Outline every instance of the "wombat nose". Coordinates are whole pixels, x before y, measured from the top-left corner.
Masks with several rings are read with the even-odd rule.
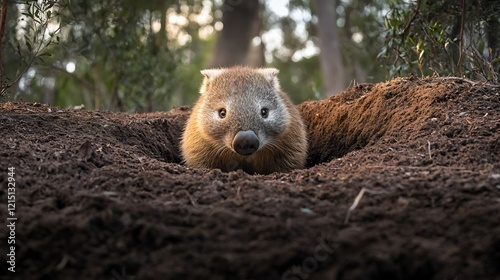
[[[258,149],[259,145],[259,140],[257,136],[253,131],[249,130],[245,131],[239,131],[235,136],[232,143],[233,147],[233,148],[238,154],[243,155],[250,155],[254,153]]]

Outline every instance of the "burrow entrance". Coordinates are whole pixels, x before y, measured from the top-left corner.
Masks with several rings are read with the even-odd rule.
[[[330,161],[336,158],[340,158],[351,151],[358,150],[381,141],[389,145],[396,142],[406,141],[420,137],[424,128],[434,119],[445,119],[444,112],[439,110],[444,106],[432,106],[437,102],[444,102],[455,97],[453,92],[462,92],[464,87],[471,86],[465,83],[453,83],[443,80],[423,80],[416,78],[400,78],[384,83],[374,84],[362,84],[352,87],[340,94],[325,100],[304,102],[298,106],[303,116],[308,130],[309,142],[309,152],[307,167]],[[160,130],[160,134],[151,135],[144,132],[140,124],[133,126],[128,126],[126,134],[116,135],[129,144],[134,144],[132,139],[145,138],[140,141],[150,144],[143,145],[143,149],[153,157],[159,157],[166,162],[180,163],[179,140],[185,123],[190,113],[190,109],[184,108],[168,111],[168,118],[158,114],[158,118],[150,119],[156,114],[147,114],[145,117],[154,130]],[[456,86],[450,89],[450,84]]]

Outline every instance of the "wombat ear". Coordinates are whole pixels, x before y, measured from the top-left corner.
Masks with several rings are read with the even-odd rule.
[[[202,75],[206,78],[210,80],[212,80],[218,76],[226,70],[227,69],[205,69],[200,71]]]
[[[280,87],[277,75],[279,72],[279,70],[275,68],[259,68],[261,69],[257,69],[257,72],[262,75],[273,85],[276,90],[280,90]]]
[[[200,89],[200,94],[204,94],[206,92],[207,88],[211,81],[225,71],[227,69],[205,69],[200,71],[203,76],[204,76],[204,81],[203,79],[202,85]]]

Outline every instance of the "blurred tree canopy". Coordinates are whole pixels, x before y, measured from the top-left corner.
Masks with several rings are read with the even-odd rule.
[[[421,75],[437,75],[441,76],[450,75],[498,83],[500,79],[500,1],[494,0],[460,0],[456,1],[438,0],[418,0],[410,2],[391,0],[389,2],[390,12],[385,16],[386,42],[379,56],[387,58],[393,61],[390,70],[390,75],[404,75],[410,72],[416,72]]]
[[[279,68],[282,87],[297,103],[310,99],[326,98],[330,86],[345,88],[356,83],[382,81],[393,76],[414,73],[421,75],[459,76],[497,82],[500,68],[500,3],[495,0],[463,0],[455,1],[437,0],[335,0],[330,15],[323,13],[317,14],[317,6],[327,2],[316,0],[284,0],[280,1],[238,0],[184,0],[180,1],[160,0],[135,1],[131,0],[3,0],[2,9],[7,11],[0,55],[1,64],[2,93],[4,99],[41,102],[66,107],[84,104],[86,109],[103,109],[134,112],[168,110],[175,106],[190,105],[197,99],[201,78],[200,69],[238,64]],[[326,57],[320,54],[320,47],[323,54],[340,57],[339,66],[325,71]],[[339,47],[333,50],[320,43],[333,40]],[[328,30],[329,25],[338,32],[318,32],[320,23]]]

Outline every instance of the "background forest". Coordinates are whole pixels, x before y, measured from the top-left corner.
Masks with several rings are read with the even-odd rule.
[[[0,52],[2,88],[0,93],[2,100],[24,100],[51,104],[64,107],[84,105],[86,109],[101,109],[134,112],[168,110],[175,106],[190,105],[197,99],[201,78],[200,69],[238,65],[279,68],[282,87],[297,103],[310,99],[323,99],[357,83],[384,81],[392,77],[413,74],[420,76],[456,76],[495,83],[499,82],[500,60],[500,1],[494,0],[331,0],[282,0],[278,1],[234,0],[217,1],[197,0],[174,1],[166,0],[106,0],[53,0],[25,1],[2,0],[2,11],[0,15],[0,31],[3,37]]]

